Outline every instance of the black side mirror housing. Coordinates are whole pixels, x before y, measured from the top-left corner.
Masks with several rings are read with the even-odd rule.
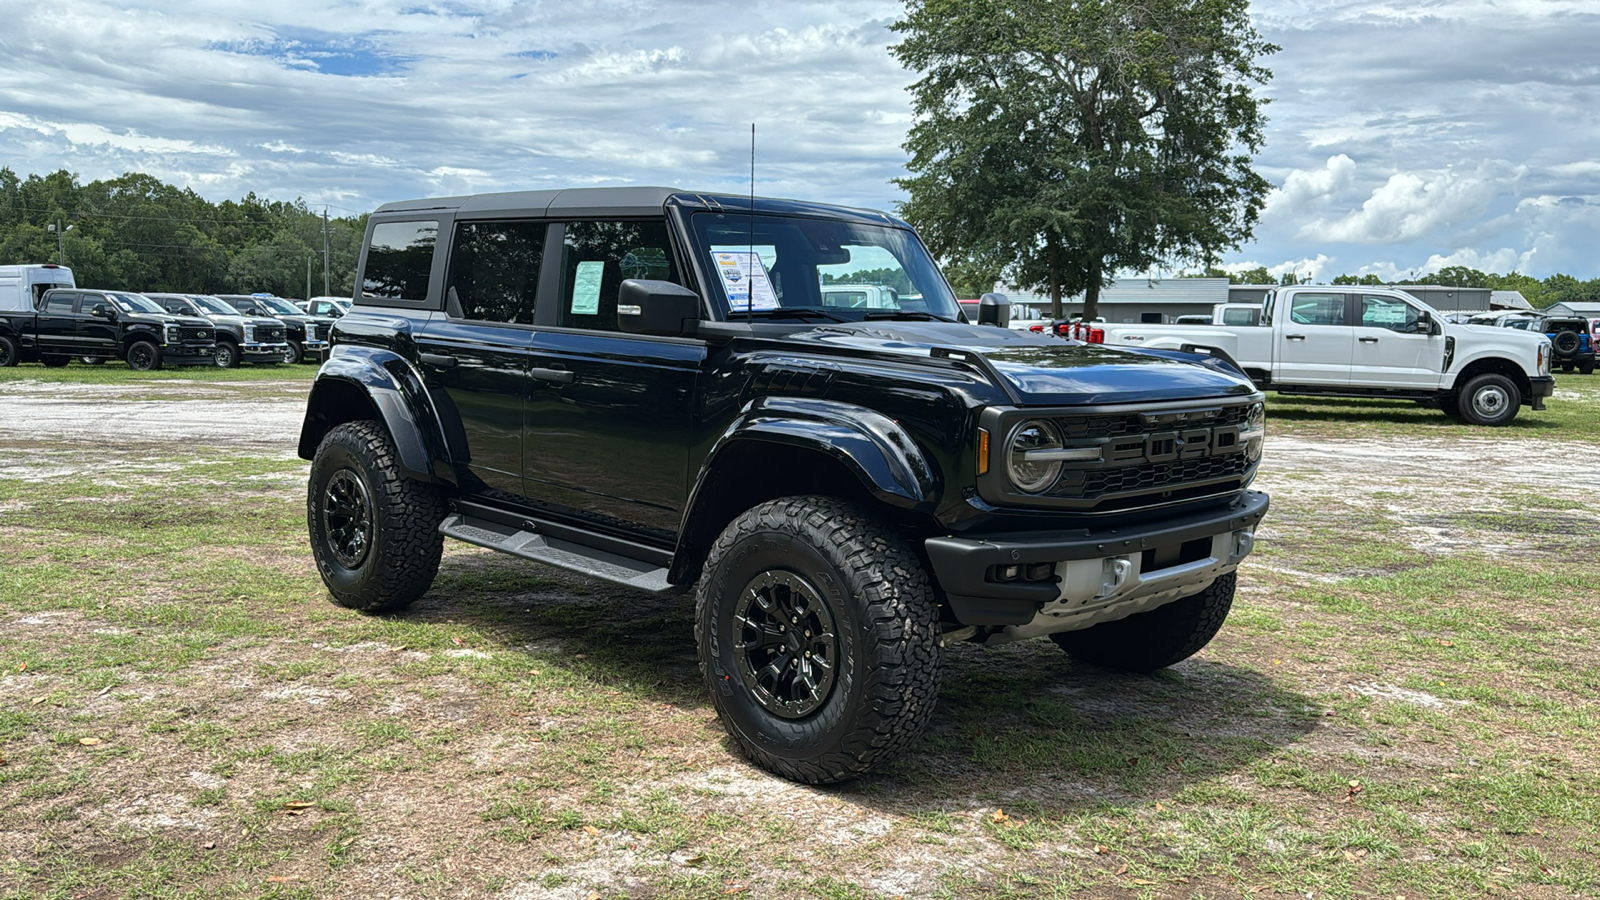
[[[1442,333],[1442,329],[1438,327],[1438,323],[1434,319],[1431,313],[1426,310],[1419,310],[1415,333],[1420,334],[1433,335]]]
[[[987,293],[980,296],[977,324],[1006,328],[1010,326],[1010,302],[1005,295],[997,293]]]
[[[702,302],[699,294],[680,285],[666,281],[639,279],[626,279],[620,284],[617,303],[617,314],[619,326],[624,333],[660,336],[687,336],[696,333],[702,314]]]
[[[103,304],[97,304],[91,308],[90,315],[94,317],[103,318],[108,320],[112,318],[112,314],[110,308]]]

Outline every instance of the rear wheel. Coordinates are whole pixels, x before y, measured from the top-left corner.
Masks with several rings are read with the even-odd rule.
[[[142,340],[131,343],[126,354],[126,360],[130,368],[139,371],[150,371],[160,369],[162,364],[160,349],[151,342]]]
[[[768,502],[745,512],[725,529],[710,552],[696,595],[696,637],[702,672],[723,723],[744,753],[760,766],[787,778],[813,784],[838,782],[857,777],[902,752],[922,730],[931,715],[939,689],[938,611],[928,578],[919,560],[892,530],[848,503],[825,497],[791,497]]]
[[[14,367],[19,362],[20,352],[17,343],[10,337],[0,336],[0,368]]]
[[[1595,369],[1595,362],[1589,362],[1579,366],[1578,370],[1580,374],[1589,375],[1593,373]]]
[[[431,585],[441,560],[443,538],[436,529],[447,513],[443,497],[437,487],[409,479],[399,472],[396,452],[386,430],[376,421],[356,421],[335,427],[322,439],[312,463],[308,485],[307,518],[310,542],[316,564],[335,604],[368,612],[392,611],[405,607],[423,595]]]
[[[1227,573],[1200,592],[1149,611],[1082,630],[1051,635],[1052,640],[1077,660],[1112,669],[1148,673],[1180,662],[1202,649],[1219,631],[1230,610],[1235,591],[1236,573]]]
[[[1519,409],[1521,400],[1520,391],[1510,379],[1500,374],[1487,373],[1472,377],[1461,389],[1457,398],[1461,417],[1471,424],[1483,426],[1503,426],[1514,419]]]

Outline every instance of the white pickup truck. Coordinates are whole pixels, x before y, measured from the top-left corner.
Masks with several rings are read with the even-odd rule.
[[[1211,354],[1239,368],[1261,388],[1287,394],[1399,398],[1424,401],[1476,425],[1509,424],[1524,403],[1539,411],[1553,390],[1550,341],[1543,336],[1501,328],[1447,323],[1433,308],[1400,290],[1338,286],[1283,286],[1265,297],[1258,325],[1125,325],[1086,323],[1076,326],[1073,336],[1091,343]]]

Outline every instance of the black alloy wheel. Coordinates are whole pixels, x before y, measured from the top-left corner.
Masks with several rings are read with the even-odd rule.
[[[1554,355],[1562,357],[1570,357],[1577,353],[1581,344],[1581,339],[1578,333],[1570,331],[1564,331],[1553,335],[1552,344]]]
[[[336,471],[326,484],[321,512],[323,529],[334,557],[346,568],[357,569],[364,563],[372,543],[373,516],[370,496],[359,474],[348,468]]]
[[[794,571],[768,569],[756,575],[743,590],[733,619],[740,629],[736,649],[740,654],[740,673],[747,689],[764,709],[785,719],[799,719],[817,710],[833,690],[838,659],[838,643],[833,616],[815,586]]]
[[[20,355],[18,346],[10,337],[0,336],[0,368],[7,368],[17,365]]]
[[[141,340],[131,344],[127,350],[126,359],[129,367],[137,371],[151,371],[161,368],[161,358],[159,348],[149,341]]]

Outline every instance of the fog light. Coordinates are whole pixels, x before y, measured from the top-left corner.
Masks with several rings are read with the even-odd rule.
[[[1038,563],[1027,565],[1026,576],[1026,580],[1033,582],[1037,582],[1049,580],[1053,577],[1054,569],[1054,564],[1046,562],[1044,563]]]

